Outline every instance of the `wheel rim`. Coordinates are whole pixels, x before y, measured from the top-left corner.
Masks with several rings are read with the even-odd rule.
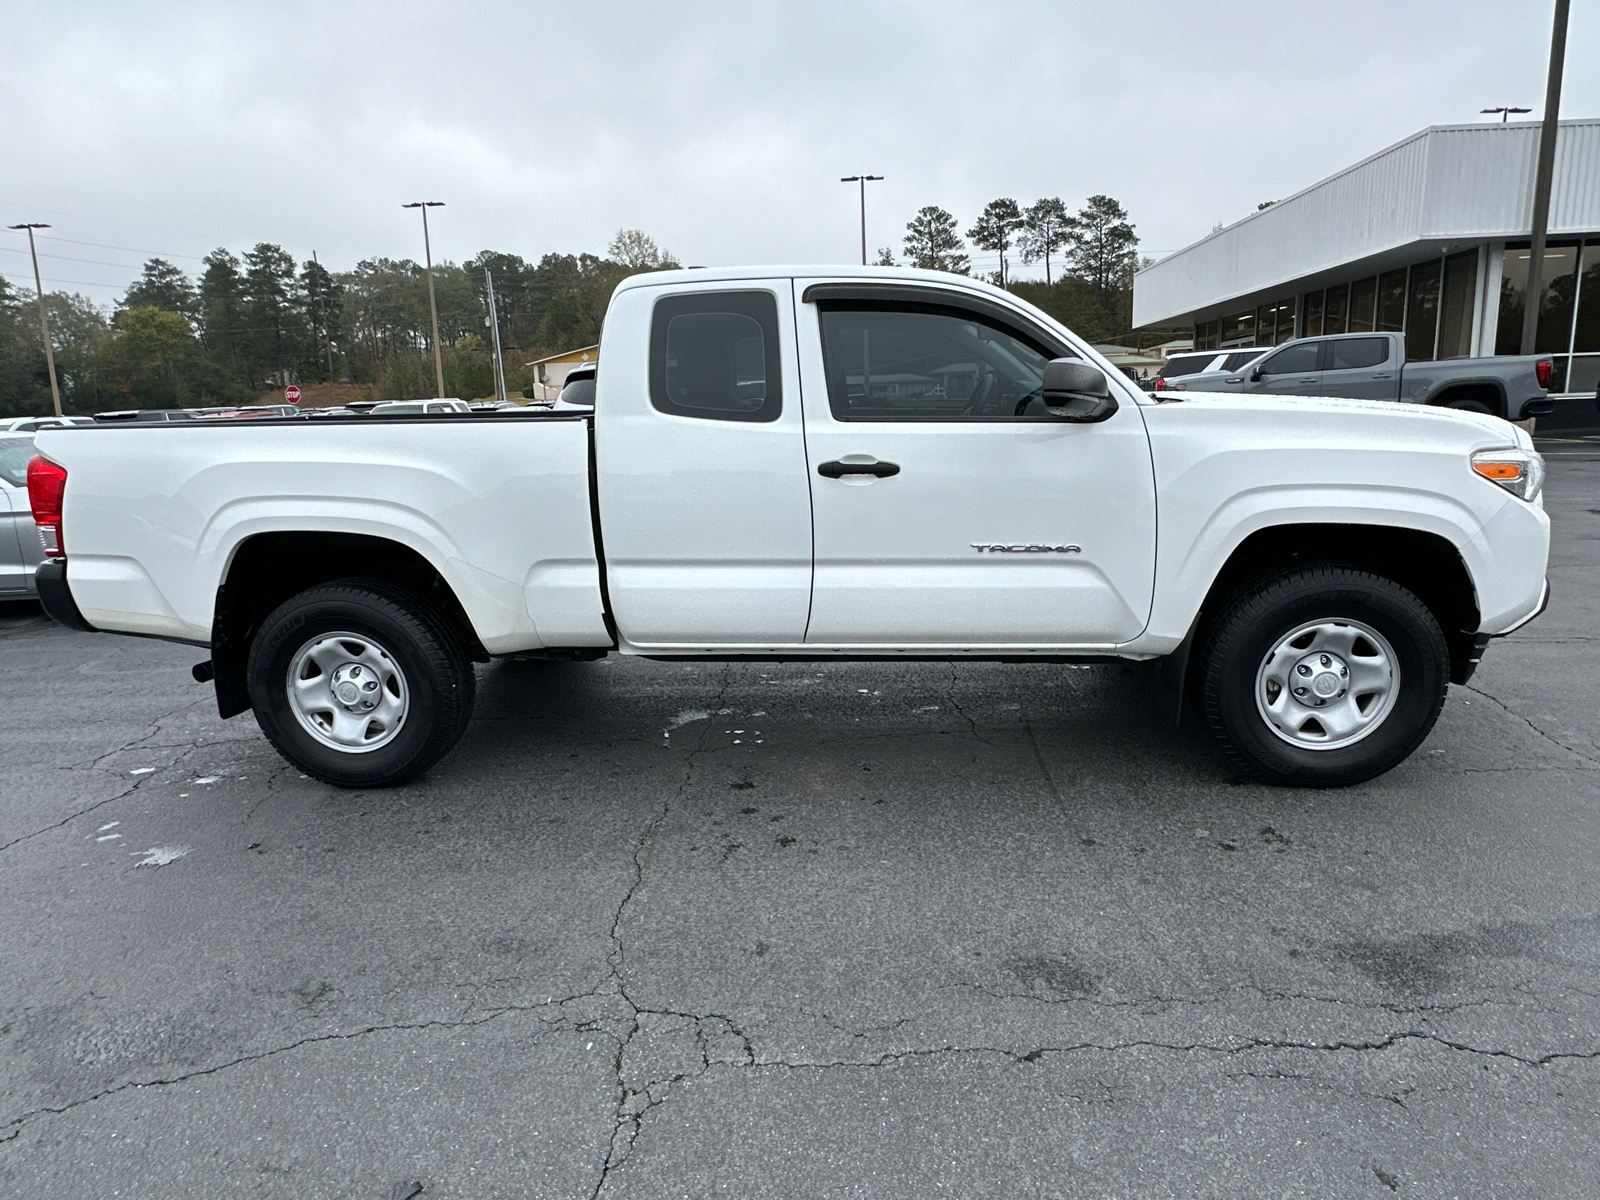
[[[1281,740],[1305,750],[1336,750],[1350,745],[1373,733],[1391,713],[1399,694],[1400,670],[1394,649],[1381,633],[1361,621],[1326,618],[1300,625],[1278,640],[1262,661],[1255,680],[1256,707],[1269,729]]]
[[[367,635],[343,631],[319,635],[303,645],[291,659],[286,681],[289,704],[301,726],[319,743],[344,753],[366,753],[380,748],[396,738],[409,711],[409,690],[403,672],[385,647]]]

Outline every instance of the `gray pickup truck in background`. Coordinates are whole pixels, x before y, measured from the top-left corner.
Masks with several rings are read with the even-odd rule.
[[[1547,355],[1465,358],[1440,361],[1406,362],[1403,335],[1396,333],[1355,333],[1292,340],[1272,349],[1234,373],[1220,372],[1188,377],[1167,390],[1315,396],[1386,400],[1447,407],[1491,414],[1513,420],[1548,414],[1552,408],[1547,389],[1552,376],[1552,359]]]

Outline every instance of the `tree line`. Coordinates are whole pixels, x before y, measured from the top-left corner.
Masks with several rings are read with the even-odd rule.
[[[45,301],[64,406],[71,412],[247,403],[289,383],[358,383],[375,399],[410,398],[433,394],[432,332],[425,267],[410,259],[368,258],[347,271],[331,271],[314,257],[301,262],[276,243],[260,243],[238,255],[223,247],[206,256],[196,277],[161,258],[151,258],[108,316],[82,296],[48,292]],[[640,230],[622,230],[602,255],[549,253],[532,263],[515,254],[485,250],[463,263],[439,262],[433,268],[446,394],[471,398],[494,391],[485,269],[492,275],[508,386],[514,393],[534,381],[526,361],[596,343],[612,290],[630,274],[679,266],[673,255]],[[999,255],[999,269],[988,278],[1040,307],[1092,342],[1128,337],[1138,240],[1126,209],[1109,196],[1096,195],[1074,215],[1060,198],[1043,198],[1024,208],[1008,197],[990,202],[965,234],[977,248]],[[49,380],[33,296],[0,277],[0,415],[50,411]],[[921,208],[908,224],[902,242],[905,265],[970,275],[973,269],[956,217],[936,205]],[[1014,259],[1044,266],[1045,282],[1010,278]],[[894,252],[884,248],[878,264],[895,266]]]
[[[1122,204],[1107,195],[1094,195],[1073,215],[1060,197],[1043,198],[1024,208],[1010,197],[990,201],[966,233],[976,247],[999,255],[999,270],[989,274],[989,281],[1012,291],[1040,307],[1091,342],[1108,342],[1128,335],[1131,325],[1132,278],[1140,263],[1136,230]],[[902,244],[906,265],[967,275],[973,272],[958,220],[942,207],[923,206],[907,225]],[[1012,280],[1008,255],[1013,252],[1026,264],[1043,263],[1045,282]],[[879,250],[878,265],[896,265],[892,247]]]
[[[45,302],[64,408],[73,412],[246,403],[288,383],[354,382],[369,389],[374,400],[433,395],[432,333],[426,268],[411,259],[370,258],[343,272],[332,272],[315,258],[299,263],[281,246],[262,242],[239,255],[222,248],[205,257],[197,278],[161,258],[150,258],[109,317],[82,296],[47,292]],[[494,390],[485,269],[491,274],[509,387],[515,391],[534,381],[525,361],[596,343],[612,290],[631,273],[677,267],[676,259],[640,230],[623,230],[613,239],[605,255],[550,253],[533,264],[514,254],[486,250],[463,263],[435,262],[433,273],[446,392],[463,398],[490,395]],[[33,295],[0,278],[0,415],[50,411],[50,388]]]

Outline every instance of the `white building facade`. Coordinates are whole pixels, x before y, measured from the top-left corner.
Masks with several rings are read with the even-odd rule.
[[[1193,325],[1196,349],[1273,345],[1292,337],[1375,330],[1403,333],[1408,360],[1426,360],[1519,353],[1528,275],[1532,196],[1540,125],[1530,122],[1431,127],[1161,260],[1135,275],[1133,326]],[[1600,385],[1600,119],[1559,123],[1536,349],[1556,361],[1551,394],[1592,397]]]

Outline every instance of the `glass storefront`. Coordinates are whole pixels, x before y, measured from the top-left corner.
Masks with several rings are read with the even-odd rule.
[[[1402,333],[1408,361],[1471,357],[1483,247],[1476,247],[1195,324],[1195,349],[1274,345],[1293,338],[1370,331]],[[1600,386],[1600,234],[1579,239],[1558,239],[1547,245],[1535,351],[1554,358],[1553,394],[1594,393]],[[1530,250],[1527,241],[1505,246],[1500,281],[1494,354],[1519,354]]]
[[[1581,240],[1553,240],[1546,247],[1534,353],[1551,354],[1555,365],[1551,393],[1590,394],[1600,387],[1600,236]],[[1526,311],[1530,244],[1507,243],[1499,291],[1499,319],[1495,350],[1496,354],[1520,354],[1524,316]]]

